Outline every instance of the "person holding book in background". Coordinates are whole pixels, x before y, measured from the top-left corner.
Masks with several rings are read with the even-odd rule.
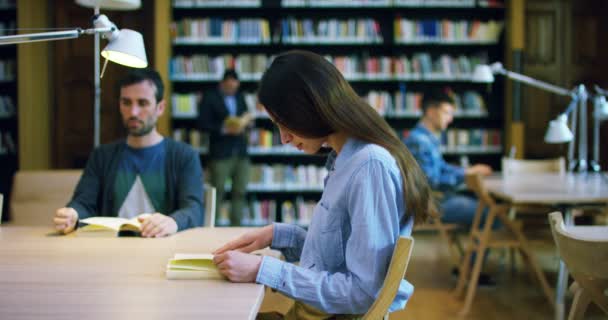
[[[461,224],[469,229],[473,221],[478,204],[478,199],[469,193],[464,192],[464,176],[468,174],[478,174],[485,176],[492,174],[492,168],[485,164],[477,164],[467,167],[463,167],[450,164],[444,160],[441,150],[441,136],[453,120],[455,109],[454,100],[445,91],[431,91],[424,94],[422,102],[422,117],[418,124],[410,132],[404,142],[417,161],[427,177],[431,187],[442,194],[440,201],[441,222]],[[479,284],[493,284],[493,280],[486,274],[481,274]]]
[[[204,209],[202,201],[202,172],[199,156],[192,148],[185,144],[162,136],[156,129],[157,120],[165,111],[164,89],[160,75],[155,71],[147,69],[133,69],[119,82],[120,90],[119,104],[121,116],[128,134],[126,138],[113,143],[102,145],[95,149],[89,158],[72,198],[66,207],[58,209],[53,220],[57,230],[67,234],[75,229],[79,220],[93,216],[112,216],[130,219],[144,213],[153,213],[140,218],[142,237],[159,237],[171,235],[181,230],[200,226],[204,220]]]
[[[243,94],[239,90],[240,83],[236,71],[227,68],[217,88],[204,93],[199,112],[199,123],[201,128],[209,132],[209,159],[210,182],[216,189],[217,202],[216,209],[216,217],[219,217],[225,192],[226,179],[231,178],[231,190],[230,224],[234,226],[240,226],[246,204],[246,194],[250,171],[250,162],[247,152],[247,129],[253,119],[247,108]]]
[[[290,51],[276,57],[262,79],[258,95],[259,100],[279,130],[282,143],[292,145],[308,154],[315,154],[324,146],[332,148],[326,164],[328,172],[320,202],[316,205],[308,230],[293,224],[275,223],[245,234],[214,251],[214,261],[221,273],[233,282],[258,282],[295,299],[295,304],[286,315],[270,314],[259,314],[258,319],[280,318],[291,319],[326,319],[334,315],[343,315],[340,319],[359,317],[370,308],[383,284],[396,242],[401,235],[410,236],[414,222],[422,222],[434,208],[426,178],[414,159],[384,119],[360,97],[355,92],[336,68],[321,56],[308,51]],[[403,309],[413,292],[413,286],[404,279],[389,310]],[[268,246],[282,251],[287,261],[254,255],[249,253]]]

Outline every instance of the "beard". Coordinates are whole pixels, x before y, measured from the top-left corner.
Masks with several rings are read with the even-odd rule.
[[[150,119],[150,121],[145,121],[134,118],[130,118],[125,121],[124,125],[127,130],[129,135],[131,136],[138,137],[144,136],[148,134],[155,128],[156,124],[156,122]],[[135,120],[139,121],[142,125],[141,127],[137,128],[130,128],[127,123],[131,120]]]

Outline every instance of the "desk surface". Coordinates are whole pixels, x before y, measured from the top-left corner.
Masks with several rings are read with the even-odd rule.
[[[569,205],[576,204],[595,204],[608,203],[608,177],[603,173],[590,173],[586,174],[572,173],[561,174],[555,173],[531,174],[528,173],[520,175],[516,174],[506,177],[501,175],[494,175],[484,178],[484,182],[486,187],[491,194],[516,204],[532,203],[535,204]]]
[[[184,231],[171,237],[155,239],[105,237],[80,234],[65,236],[52,235],[52,230],[42,227],[0,226],[0,319],[35,319],[52,317],[58,319],[254,319],[264,296],[264,287],[258,284],[238,284],[220,280],[165,280],[164,273],[167,260],[177,252],[199,253],[209,252],[247,230],[243,228],[201,228]]]

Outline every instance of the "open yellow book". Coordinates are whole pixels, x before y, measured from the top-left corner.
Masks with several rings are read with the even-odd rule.
[[[176,253],[172,259],[169,259],[166,269],[166,275],[167,279],[176,280],[183,280],[192,279],[196,280],[203,279],[226,279],[219,271],[213,261],[213,254],[194,254]]]
[[[151,215],[147,213],[137,215],[139,216],[129,219],[118,217],[90,217],[79,221],[87,225],[79,229],[83,231],[108,231],[113,230],[119,235],[139,235],[141,228],[141,224],[138,220],[138,218],[146,218]]]

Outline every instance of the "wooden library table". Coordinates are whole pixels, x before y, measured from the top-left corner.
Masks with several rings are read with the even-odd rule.
[[[568,225],[574,225],[572,214],[573,209],[591,205],[596,206],[606,206],[608,202],[608,176],[604,173],[568,173],[564,174],[554,173],[528,173],[524,174],[512,174],[508,176],[494,175],[484,178],[484,184],[487,190],[494,196],[515,205],[536,204],[552,205],[564,214],[564,223]],[[560,320],[564,319],[565,311],[564,295],[567,286],[568,272],[562,260],[560,261],[559,272],[556,287],[556,306],[555,319]]]
[[[257,284],[238,284],[223,280],[166,280],[164,274],[166,263],[175,253],[198,253],[209,252],[244,232],[248,228],[199,228],[184,231],[170,237],[154,239],[116,237],[110,234],[76,232],[67,236],[61,236],[44,227],[24,227],[0,225],[0,319],[38,319],[42,318],[71,319],[254,319],[263,300],[264,286]]]

